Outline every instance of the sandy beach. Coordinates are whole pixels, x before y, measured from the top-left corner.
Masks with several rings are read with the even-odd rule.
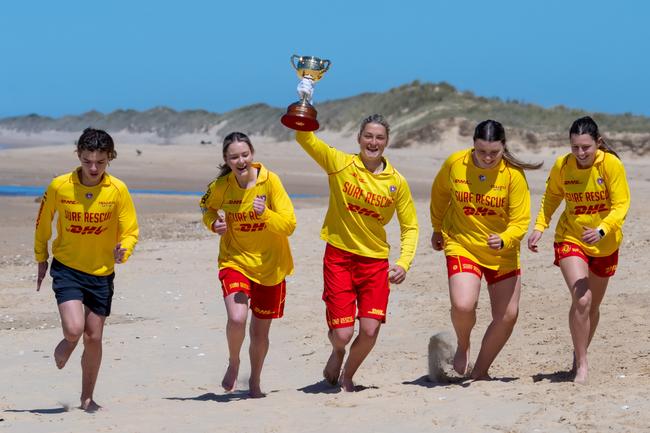
[[[355,377],[362,391],[348,394],[323,384],[321,372],[330,350],[321,298],[323,242],[318,238],[327,203],[326,177],[294,142],[280,143],[253,136],[257,159],[279,174],[288,192],[306,196],[294,200],[298,225],[290,240],[296,267],[288,282],[285,316],[271,325],[271,345],[262,376],[262,386],[268,397],[256,401],[247,397],[248,353],[243,349],[238,391],[226,395],[219,385],[226,366],[225,311],[217,278],[218,239],[201,225],[197,196],[134,194],[142,237],[130,261],[116,268],[114,307],[104,334],[104,356],[94,398],[106,409],[91,415],[77,409],[80,386],[79,346],[64,370],[56,370],[51,353],[62,335],[49,275],[41,292],[35,292],[36,266],[32,251],[34,220],[39,206],[34,197],[0,197],[0,393],[0,431],[24,433],[57,432],[323,432],[650,432],[650,289],[648,267],[650,241],[646,218],[650,208],[650,159],[623,156],[632,193],[632,206],[626,221],[617,274],[611,281],[601,309],[601,321],[589,351],[590,381],[585,387],[568,381],[572,352],[567,316],[571,298],[558,268],[552,265],[552,230],[544,235],[537,255],[522,247],[523,284],[519,319],[511,338],[490,369],[492,381],[447,385],[427,381],[427,347],[430,337],[438,331],[452,331],[444,256],[431,250],[428,209],[430,184],[443,159],[455,149],[471,145],[449,139],[446,144],[387,150],[386,157],[409,180],[418,211],[420,238],[416,258],[404,284],[392,287],[386,326],[382,327],[378,343]],[[203,192],[220,162],[220,145],[164,145],[117,142],[118,157],[108,169],[132,188]],[[0,185],[14,184],[45,187],[53,176],[73,169],[77,161],[71,145],[47,145],[44,140],[37,146],[0,149]],[[546,161],[542,170],[527,173],[532,195],[532,214],[536,216],[547,173],[557,154],[550,150],[537,154],[518,154],[526,159]],[[479,318],[472,336],[472,357],[476,355],[491,312],[485,289],[479,302]],[[323,133],[323,138],[342,150],[354,151],[357,146],[354,137]],[[394,220],[387,228],[395,259],[399,250],[399,228]]]

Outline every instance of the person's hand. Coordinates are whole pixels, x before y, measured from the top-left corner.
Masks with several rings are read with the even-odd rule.
[[[263,214],[266,208],[266,197],[258,196],[256,196],[253,202],[253,208],[257,216],[258,215],[259,216]]]
[[[313,80],[309,77],[305,77],[298,83],[297,89],[298,95],[302,98],[304,97],[307,101],[311,101],[313,96]]]
[[[529,236],[527,240],[527,245],[529,250],[536,253],[538,252],[538,247],[537,243],[541,238],[543,233],[542,232],[538,230],[534,230]]]
[[[125,258],[125,255],[127,251],[126,249],[121,247],[121,243],[117,243],[117,244],[114,249],[113,252],[115,263],[119,264],[124,262]]]
[[[227,230],[227,225],[225,219],[225,213],[223,210],[219,209],[217,212],[217,219],[213,222],[212,227],[212,231],[220,235],[223,235]]]
[[[388,272],[389,272],[389,282],[395,284],[401,284],[405,280],[406,276],[406,270],[399,265],[390,265]]]
[[[488,243],[489,248],[496,250],[500,250],[504,247],[504,243],[500,236],[496,234],[490,234],[488,238],[487,245]]]
[[[434,232],[432,235],[431,240],[431,244],[433,248],[435,251],[439,251],[443,250],[444,246],[444,240],[441,232]]]
[[[587,227],[583,227],[584,232],[583,230],[582,239],[583,241],[589,244],[594,244],[598,242],[602,239],[602,237],[597,228],[596,229]]]
[[[46,261],[42,262],[38,262],[38,266],[37,285],[37,291],[40,291],[42,281],[43,281],[47,272],[48,267],[48,263],[49,262]]]

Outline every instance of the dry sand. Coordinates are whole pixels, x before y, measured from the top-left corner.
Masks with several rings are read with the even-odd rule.
[[[355,377],[363,391],[347,395],[322,384],[321,371],[329,353],[321,294],[323,242],[317,238],[326,207],[325,177],[294,143],[275,143],[256,138],[257,158],[279,174],[292,194],[316,194],[322,197],[294,200],[299,225],[291,240],[297,270],[289,280],[285,318],[273,322],[270,347],[261,382],[268,396],[258,401],[246,398],[248,353],[243,349],[239,391],[224,395],[219,384],[226,367],[225,312],[216,276],[217,238],[202,228],[197,205],[198,197],[135,195],[142,233],[135,255],[117,270],[115,300],[105,333],[104,358],[95,395],[106,410],[90,415],[78,410],[80,347],[62,372],[55,368],[51,352],[62,335],[48,276],[40,293],[35,292],[35,264],[32,257],[33,223],[38,207],[33,197],[0,197],[0,374],[0,431],[23,432],[301,432],[645,432],[650,430],[650,326],[646,317],[650,307],[647,261],[650,257],[650,235],[647,229],[650,189],[649,160],[625,159],[634,200],[626,225],[618,272],[612,281],[602,306],[600,326],[590,349],[590,383],[585,386],[573,385],[563,373],[570,367],[572,347],[567,321],[570,298],[558,268],[552,266],[551,233],[544,235],[539,255],[522,250],[523,288],[519,320],[511,339],[491,367],[493,381],[450,385],[427,382],[427,347],[432,334],[451,330],[444,258],[429,247],[428,190],[441,161],[456,145],[387,150],[387,156],[412,184],[421,226],[420,242],[414,264],[404,284],[392,288],[387,325],[383,326],[378,344]],[[214,174],[219,158],[218,145],[120,145],[110,171],[132,187],[201,191]],[[51,176],[76,166],[71,146],[59,145],[0,150],[0,184],[47,185]],[[529,173],[535,215],[553,154],[527,155],[547,162],[543,171]],[[489,302],[484,290],[479,301],[479,319],[472,337],[474,357],[489,319]],[[352,151],[356,146],[350,137],[328,136],[338,147]],[[398,229],[394,220],[388,228],[391,244],[398,245]]]

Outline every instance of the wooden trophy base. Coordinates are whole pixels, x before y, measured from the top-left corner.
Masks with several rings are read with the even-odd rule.
[[[319,123],[316,118],[317,116],[317,112],[313,106],[307,102],[299,101],[288,106],[287,113],[282,116],[281,121],[282,124],[291,129],[302,131],[315,131],[319,129]]]

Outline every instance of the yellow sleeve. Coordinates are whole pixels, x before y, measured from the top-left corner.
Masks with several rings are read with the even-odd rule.
[[[52,234],[52,230],[51,226],[56,210],[55,204],[56,202],[56,187],[53,180],[48,187],[41,200],[40,208],[37,217],[36,222],[34,244],[34,248],[35,258],[37,262],[42,262],[47,261],[49,257],[48,248],[48,242]]]
[[[540,210],[536,219],[534,229],[543,232],[548,228],[553,214],[564,198],[564,188],[562,182],[562,173],[561,171],[566,157],[559,158],[551,169],[546,185],[546,189],[541,201]]]
[[[508,214],[509,220],[506,230],[499,235],[504,243],[504,248],[518,248],[521,240],[526,234],[530,220],[530,194],[528,186],[523,170],[519,169],[515,169],[508,167],[511,174],[508,199]]]
[[[621,229],[630,206],[630,192],[626,177],[625,169],[621,161],[613,155],[607,153],[606,157],[611,159],[610,164],[604,164],[607,176],[608,187],[610,194],[611,205],[609,214],[601,221],[600,226],[606,234]]]
[[[400,226],[400,258],[395,262],[405,270],[408,271],[414,258],[417,246],[419,229],[418,226],[416,210],[412,197],[409,186],[405,179],[400,174],[400,184],[397,197],[396,206],[397,215]]]
[[[120,205],[118,219],[118,238],[122,248],[126,249],[124,260],[125,263],[132,253],[138,240],[139,233],[139,229],[135,207],[128,189],[125,186],[120,192]]]
[[[311,157],[328,173],[333,173],[338,171],[346,165],[349,158],[349,155],[330,146],[326,143],[318,138],[313,132],[306,132],[296,131],[296,140]]]
[[[264,221],[271,232],[282,235],[290,236],[296,228],[296,219],[293,206],[291,201],[278,176],[273,173],[269,173],[269,180],[271,183],[270,203],[267,203],[267,207],[260,217]]]
[[[450,174],[451,158],[448,158],[443,164],[435,178],[431,188],[430,209],[430,216],[431,222],[434,232],[441,232],[444,215],[450,205],[451,197]]]
[[[202,197],[200,201],[200,209],[202,213],[202,221],[206,228],[212,232],[212,226],[218,217],[217,211],[220,209],[213,203],[218,203],[223,200],[223,196],[219,197],[215,197],[219,194],[215,194],[215,188],[217,181],[217,179],[209,184],[206,193]]]

